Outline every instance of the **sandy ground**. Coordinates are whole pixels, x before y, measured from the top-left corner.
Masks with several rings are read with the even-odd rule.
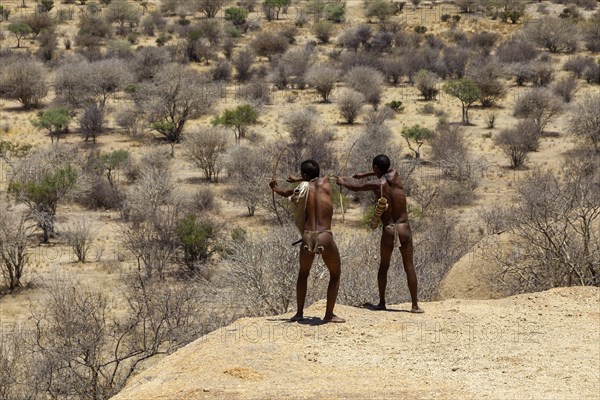
[[[375,312],[359,308],[338,306],[335,312],[349,321],[345,324],[318,325],[326,304],[321,300],[304,313],[313,318],[309,324],[288,323],[291,314],[267,318],[245,318],[199,339],[137,376],[114,400],[203,399],[535,399],[598,399],[600,391],[600,288],[564,288],[496,300],[448,300],[423,304],[426,314],[408,314],[409,304],[392,305],[390,312]]]

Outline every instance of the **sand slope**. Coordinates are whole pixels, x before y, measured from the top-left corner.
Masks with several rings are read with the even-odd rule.
[[[245,318],[195,341],[134,378],[114,400],[190,399],[443,399],[598,399],[600,391],[600,288],[564,288],[494,300],[447,300],[422,304],[426,314],[416,315],[407,313],[410,304],[391,306],[394,311],[378,312],[338,305],[336,312],[349,320],[342,325],[291,324],[284,320],[291,315],[268,318]],[[308,309],[306,316],[322,317],[325,305],[322,300]]]

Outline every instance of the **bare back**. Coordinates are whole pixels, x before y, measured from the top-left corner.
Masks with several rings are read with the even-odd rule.
[[[309,182],[309,191],[306,206],[306,220],[304,229],[314,231],[322,231],[331,229],[331,225],[333,213],[333,207],[332,190],[329,178],[326,176]]]
[[[378,197],[382,196],[386,198],[389,206],[383,214],[381,219],[384,226],[390,223],[404,222],[408,220],[406,194],[400,178],[396,170],[390,170],[377,181],[379,186],[373,189],[373,193]]]

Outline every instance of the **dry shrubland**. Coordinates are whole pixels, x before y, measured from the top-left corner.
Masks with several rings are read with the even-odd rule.
[[[294,308],[297,255],[290,203],[285,199],[272,200],[267,182],[297,174],[300,161],[312,157],[329,176],[368,171],[375,154],[389,154],[406,187],[415,243],[415,260],[421,300],[435,298],[438,285],[451,266],[485,235],[509,231],[519,239],[508,254],[506,248],[489,249],[488,255],[502,261],[501,283],[518,292],[568,285],[598,285],[600,281],[598,222],[599,83],[599,3],[589,0],[530,3],[520,0],[433,2],[398,2],[166,0],[153,3],[118,0],[96,2],[12,0],[0,5],[0,271],[0,307],[32,296],[31,307],[22,307],[11,316],[16,328],[0,336],[0,398],[107,399],[144,365],[237,316],[281,313]],[[341,193],[336,186],[333,228],[343,261],[339,302],[357,306],[377,296],[378,233],[362,231],[374,203],[370,195]],[[389,303],[409,299],[398,253],[390,270]],[[320,260],[313,267],[308,303],[324,297],[327,271]],[[417,126],[427,136],[402,135]],[[58,254],[53,260],[39,256],[42,250]],[[52,277],[56,265],[66,279]],[[340,199],[345,199],[345,216],[341,216]],[[418,156],[409,150],[418,142]]]

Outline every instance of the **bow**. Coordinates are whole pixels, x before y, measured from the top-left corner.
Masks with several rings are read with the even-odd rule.
[[[276,176],[277,169],[281,158],[286,149],[287,149],[288,145],[286,145],[282,150],[279,155],[275,163],[273,170],[272,176],[272,180],[275,180]],[[278,220],[281,226],[283,226],[283,223],[277,209],[275,198],[275,193],[272,189],[272,200],[274,209]]]
[[[354,142],[351,146],[347,154],[343,168],[341,172],[340,176],[344,176],[347,166],[348,161],[353,148],[358,141],[358,139],[354,141]],[[340,206],[342,214],[342,222],[344,222],[344,207],[343,202],[342,187],[340,187]]]

